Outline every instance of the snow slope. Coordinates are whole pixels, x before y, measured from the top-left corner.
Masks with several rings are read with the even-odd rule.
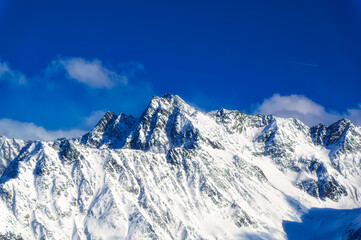
[[[222,110],[205,113],[196,110],[177,96],[168,94],[161,97],[153,97],[140,118],[108,112],[92,131],[76,139],[58,139],[54,141],[34,141],[26,142],[1,138],[4,148],[0,150],[0,158],[3,167],[0,180],[0,239],[245,239],[287,239],[283,226],[284,221],[300,221],[302,216],[312,207],[341,209],[360,207],[360,190],[361,129],[344,119],[329,126],[319,125],[311,129],[296,119],[285,119],[272,116],[249,115],[236,111]]]

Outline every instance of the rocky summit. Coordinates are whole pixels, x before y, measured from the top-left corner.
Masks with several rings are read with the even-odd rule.
[[[361,206],[361,129],[345,118],[328,126],[321,124],[310,128],[295,118],[280,118],[270,115],[251,115],[224,109],[205,113],[197,110],[183,101],[180,97],[167,94],[161,97],[153,97],[142,115],[138,118],[124,114],[107,113],[89,133],[74,139],[59,139],[52,141],[24,141],[0,137],[0,239],[252,239],[288,239],[283,223],[302,221],[303,217],[312,207],[342,209],[357,208]],[[355,218],[333,235],[342,239],[356,239],[361,230],[361,219]]]

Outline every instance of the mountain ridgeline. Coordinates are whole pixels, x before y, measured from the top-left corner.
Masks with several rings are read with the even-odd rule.
[[[251,115],[223,109],[206,113],[200,112],[183,101],[180,97],[167,94],[161,97],[153,97],[142,115],[138,118],[124,114],[107,113],[92,130],[83,136],[73,139],[59,139],[52,141],[24,141],[0,137],[0,239],[287,239],[283,226],[283,221],[298,221],[311,207],[328,208],[355,208],[361,206],[361,128],[344,118],[328,126],[321,124],[310,128],[295,118],[280,118],[270,115]],[[361,222],[350,222],[347,228],[340,232],[340,239],[352,239],[361,229]]]

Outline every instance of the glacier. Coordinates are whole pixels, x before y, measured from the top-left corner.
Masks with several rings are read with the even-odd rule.
[[[361,191],[361,128],[344,118],[328,126],[323,123],[310,128],[296,118],[280,118],[270,115],[250,115],[234,110],[222,109],[218,111],[200,112],[176,95],[166,94],[161,97],[154,96],[141,116],[137,118],[130,115],[107,112],[95,127],[85,135],[72,139],[61,138],[51,141],[24,141],[0,136],[0,239],[254,239],[291,239],[297,229],[302,230],[298,223],[305,222],[304,229],[314,224],[305,221],[307,214],[320,212],[312,209],[333,209],[337,212],[343,209],[355,209],[350,216],[340,214],[340,219],[344,216],[343,224],[338,225],[338,239],[360,239],[361,221],[359,214]],[[331,215],[320,215],[339,217],[331,211]],[[327,223],[333,221],[318,221]]]

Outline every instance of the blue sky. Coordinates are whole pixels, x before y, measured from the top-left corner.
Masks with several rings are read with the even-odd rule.
[[[0,0],[0,133],[12,137],[48,139],[53,137],[78,135],[92,127],[105,111],[122,112],[139,116],[153,95],[168,93],[177,94],[190,103],[205,111],[223,108],[240,110],[247,113],[274,114],[283,117],[298,117],[309,125],[321,122],[330,123],[342,117],[350,118],[355,124],[361,125],[361,0],[319,1],[275,1],[271,0],[239,1],[116,1],[48,0]]]

